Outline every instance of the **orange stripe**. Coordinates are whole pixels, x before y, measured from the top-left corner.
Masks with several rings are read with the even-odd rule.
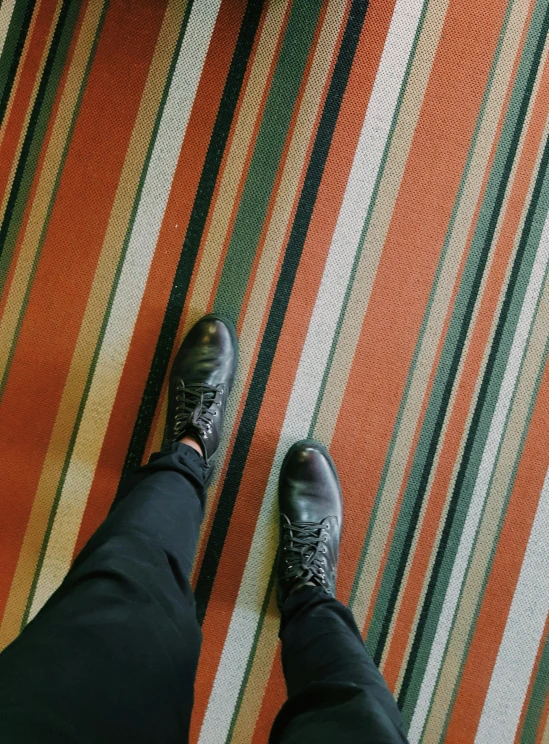
[[[549,364],[544,371],[524,448],[484,596],[458,690],[447,732],[446,742],[473,741],[475,735],[511,604],[548,466],[549,436]]]
[[[195,285],[200,273],[199,271],[219,193],[228,157],[234,137],[236,127],[251,69],[265,20],[267,6],[264,6],[252,48],[251,54],[235,110],[209,210],[194,267],[177,331],[176,340],[181,338],[190,312],[197,309],[191,307]],[[203,308],[204,313],[212,311],[215,296],[224,267],[224,262],[228,249],[246,179],[262,117],[280,49],[281,41],[279,41],[266,82],[263,97],[258,110],[258,117],[249,144],[241,175],[239,187],[236,193],[232,212],[218,261],[213,286],[207,307]],[[153,442],[162,410],[162,404],[167,393],[167,378],[164,382],[148,437],[144,460],[150,456],[153,446]],[[170,369],[178,350],[177,342],[173,348],[168,369]],[[289,8],[284,23],[285,28],[289,14]],[[209,515],[213,518],[213,511]]]
[[[486,84],[506,5],[502,0],[486,5],[467,0],[449,7],[397,201],[379,265],[332,442],[331,450],[338,465],[346,502],[346,512],[353,515],[344,528],[341,550],[339,588],[342,599],[347,600],[351,590],[366,530],[380,482],[406,381],[453,208]],[[369,416],[356,420],[357,400]],[[433,220],[425,220],[425,214],[433,215]]]
[[[242,480],[203,626],[203,632],[208,654],[201,657],[195,688],[195,710],[193,718],[193,735],[197,735],[210,694],[225,640],[231,615],[225,608],[234,606],[274,456],[306,334],[343,197],[382,49],[384,37],[377,43],[373,42],[369,12],[358,47],[314,210],[273,364],[262,407],[259,413]]]
[[[221,5],[212,36],[181,151],[150,272],[124,369],[76,544],[75,553],[79,551],[107,514],[116,491],[143,392],[167,305],[204,162],[244,11],[244,0],[224,0]]]
[[[3,477],[3,499],[1,517],[10,526],[3,529],[3,569],[0,581],[0,610],[4,607],[52,428],[74,349],[131,131],[144,85],[165,5],[141,1],[133,3],[113,2],[108,12],[69,151],[34,283],[0,410],[0,436],[5,448],[4,455],[12,465]],[[18,444],[23,441],[28,443],[23,450]],[[128,69],[133,77],[128,85]],[[103,111],[98,120],[97,110]]]
[[[24,61],[23,66],[16,91],[12,91],[13,102],[3,138],[0,144],[0,204],[4,198],[11,171],[18,153],[22,131],[35,88],[36,80],[43,57],[55,14],[57,3],[53,0],[41,2],[29,45],[28,52]]]
[[[285,144],[282,151],[280,164],[274,184],[244,297],[237,326],[237,332],[240,333],[247,310],[247,305],[252,292],[257,268],[263,249],[287,155],[298,116],[300,104],[305,88],[326,9],[321,10],[311,46],[311,53],[308,59],[303,76],[303,82],[298,93]],[[285,253],[281,250],[265,307],[267,307],[260,326],[256,345],[241,398],[240,403],[224,465],[219,478],[217,490],[213,496],[213,507],[210,511],[209,521],[204,530],[193,572],[193,579],[196,580],[206,549],[217,506],[240,423],[246,402],[268,316]],[[273,62],[265,92],[269,90],[291,10],[290,3],[281,31],[277,50],[273,58]],[[297,190],[292,213],[293,218],[303,183],[306,168],[304,167]],[[221,261],[215,286],[211,294],[210,303],[210,310],[212,309],[216,291],[223,266],[223,261]],[[284,244],[289,237],[292,221],[290,217]],[[254,136],[254,142],[261,123],[259,115]],[[312,143],[306,153],[305,164],[309,160]],[[267,99],[267,94],[260,108],[262,113]],[[227,234],[232,235],[233,222]],[[239,202],[240,192],[235,201],[236,206]],[[319,114],[315,123],[315,132],[319,119]],[[244,170],[248,169],[249,161]]]
[[[71,40],[66,60],[61,76],[41,149],[25,207],[21,224],[2,292],[0,294],[0,318],[2,317],[22,244],[37,188],[42,172],[47,150],[51,137],[67,78],[68,73],[71,66],[76,45],[88,4],[88,0],[86,0],[82,5],[74,30],[73,36]]]
[[[530,181],[530,177],[534,169],[547,115],[547,102],[542,100],[544,96],[538,96],[530,123],[503,223],[494,252],[494,259],[483,293],[482,300],[444,442],[418,542],[394,631],[392,644],[383,670],[388,683],[396,684],[412,628],[415,615],[449,489],[452,475],[481,367],[499,297],[512,251]],[[504,116],[512,89],[512,83],[508,89],[505,103],[487,167],[481,192],[468,240],[469,249],[503,124]],[[455,303],[459,283],[467,258],[466,250],[452,299],[451,309]],[[520,60],[520,52],[515,65],[513,80]],[[450,321],[447,317],[445,332]]]

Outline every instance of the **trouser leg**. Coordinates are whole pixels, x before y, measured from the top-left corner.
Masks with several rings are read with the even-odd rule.
[[[0,656],[0,742],[85,743],[155,742],[180,744],[187,740],[193,700],[193,688],[201,641],[189,579],[197,544],[204,503],[203,460],[193,449],[178,443],[151,457],[150,462],[128,479],[107,519],[84,547],[61,586],[21,634]]]
[[[353,744],[360,742],[372,744],[390,744],[406,742],[403,724],[397,705],[382,676],[367,652],[351,612],[342,604],[317,587],[305,586],[288,597],[282,609],[281,637],[283,666],[288,692],[288,699],[279,714],[273,727],[270,740],[271,744],[320,744],[324,743]]]

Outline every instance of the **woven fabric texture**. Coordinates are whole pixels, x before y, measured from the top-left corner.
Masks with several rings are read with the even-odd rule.
[[[242,352],[219,465],[210,493],[193,579],[205,641],[197,679],[192,742],[263,743],[284,696],[272,569],[277,539],[276,474],[289,444],[312,435],[328,445],[340,471],[346,507],[337,595],[352,608],[369,650],[399,701],[412,743],[549,743],[549,365],[549,127],[548,0],[1,0],[0,22],[0,648],[12,641],[60,583],[74,556],[107,513],[121,477],[160,446],[166,407],[166,377],[174,354],[189,325],[212,308],[237,322]]]

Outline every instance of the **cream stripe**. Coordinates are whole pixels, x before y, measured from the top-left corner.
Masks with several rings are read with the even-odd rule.
[[[61,2],[59,2],[54,13],[38,70],[35,79],[31,96],[29,100],[23,123],[20,132],[17,147],[14,156],[10,173],[0,208],[0,222],[4,217],[10,195],[14,177],[17,169],[22,146],[26,136],[30,118],[32,114],[36,98],[42,77],[44,68],[58,20],[61,7]]]
[[[448,5],[450,0],[437,0],[428,4],[395,127],[389,147],[386,166],[383,171],[378,193],[369,222],[342,326],[336,344],[335,352],[320,405],[314,432],[314,437],[330,444],[344,396],[353,359],[360,335],[379,262],[384,246],[418,120]]]
[[[265,691],[271,672],[276,651],[279,643],[278,634],[280,623],[280,616],[276,603],[276,592],[273,586],[263,625],[254,654],[252,668],[244,692],[240,707],[240,711],[234,726],[231,741],[237,744],[245,744],[252,741],[256,726],[260,713]]]
[[[0,56],[3,50],[10,24],[14,8],[15,8],[15,0],[4,0],[0,6]]]
[[[422,8],[420,1],[398,0],[396,4],[354,159],[301,358],[263,502],[256,525],[253,541],[200,735],[200,742],[216,742],[225,740],[250,653],[271,568],[269,559],[274,555],[277,524],[274,507],[278,471],[284,454],[290,443],[307,434],[313,414],[335,327],[344,298],[350,274],[393,118]]]
[[[69,69],[38,182],[21,242],[21,246],[0,323],[0,380],[4,375],[9,358],[9,353],[14,339],[21,314],[24,310],[26,294],[40,247],[44,227],[47,223],[47,216],[55,191],[55,187],[62,161],[66,142],[76,109],[76,103],[80,94],[85,72],[103,4],[99,2],[88,6],[75,49],[73,60]]]
[[[362,606],[360,614],[355,608],[355,614],[362,623],[365,618],[364,610],[368,611],[374,584],[379,567],[378,562],[387,538],[387,531],[390,521],[385,515],[393,513],[398,496],[403,486],[404,475],[434,364],[437,350],[440,344],[448,308],[451,304],[459,269],[470,241],[471,229],[496,136],[523,28],[527,17],[529,0],[522,0],[513,7],[483,113],[456,215],[450,234],[447,251],[443,259],[438,282],[428,314],[416,364],[406,398],[406,403],[396,437],[378,512],[385,516],[375,524],[376,542],[383,541],[376,550],[369,551],[361,576],[359,593],[368,585],[368,595],[361,593],[361,602],[366,596],[368,601]],[[438,464],[479,310],[477,303],[461,358],[440,439],[410,552],[410,556],[401,585],[382,662],[383,664],[389,652],[394,629],[422,526]],[[497,241],[497,235],[492,245],[479,297],[483,297],[483,292]],[[368,561],[373,561],[373,565],[365,566]]]
[[[238,200],[238,195],[250,150],[255,144],[254,129],[261,113],[261,106],[269,76],[275,57],[282,28],[288,7],[288,1],[269,3],[257,49],[238,115],[236,126],[221,178],[219,191],[214,204],[210,222],[205,237],[202,257],[191,299],[190,307],[204,309],[208,306],[219,263],[222,255],[221,248],[230,237],[229,230],[232,215]],[[190,319],[185,330],[197,319],[196,315]]]
[[[243,176],[247,156],[252,143],[253,131],[277,45],[289,0],[269,5],[237,118],[233,137],[230,143],[226,163],[221,175],[219,190],[213,206],[211,222],[206,228],[203,251],[200,257],[196,280],[191,289],[191,297],[188,303],[189,312],[174,344],[172,361],[184,336],[194,322],[206,312],[221,257],[221,249],[226,239],[233,205],[237,199],[238,187]],[[152,451],[161,447],[167,403],[167,381],[165,379],[158,406],[159,412],[152,441]],[[227,414],[226,431],[236,415],[235,405],[244,372],[245,339],[241,337],[240,350],[239,375],[232,393]],[[209,498],[203,528],[207,522],[213,499]],[[221,471],[218,467],[216,479],[210,486],[210,494],[214,491]]]
[[[543,153],[539,150],[536,162],[516,234],[511,257],[508,263],[505,279],[502,286],[496,309],[493,315],[493,322],[475,384],[475,388],[470,404],[467,418],[462,434],[459,450],[455,458],[452,475],[446,494],[446,501],[440,518],[435,541],[432,547],[428,568],[425,575],[422,589],[397,685],[397,691],[400,686],[415,633],[425,595],[430,578],[446,517],[450,499],[454,488],[470,426],[496,328],[514,259],[528,209],[535,182],[535,176]],[[515,179],[531,116],[531,106],[530,106],[521,135],[515,159],[507,184],[507,189],[478,296],[483,298],[484,290],[493,260],[495,247],[498,242],[500,232]],[[481,304],[477,301],[460,361],[448,407],[449,414],[444,421],[432,471],[436,472],[441,451],[445,440],[451,414],[461,382],[465,362]],[[418,533],[422,525],[424,513],[422,509],[413,543],[413,551],[415,551]],[[433,482],[431,477],[426,494],[425,501],[430,499],[430,489]],[[409,570],[408,566],[401,587],[405,586]],[[533,101],[539,85],[539,78],[534,91]],[[402,589],[399,596],[399,602],[402,597]]]
[[[547,568],[549,561],[549,475],[548,471],[540,498],[518,581],[486,697],[474,744],[491,744],[495,741],[502,744],[513,744],[530,678],[549,611],[549,583],[547,579]]]
[[[345,3],[331,3],[327,9],[296,120],[270,222],[268,226],[257,272],[243,323],[241,337],[241,365],[245,370],[242,380],[243,385],[252,365],[252,361],[259,342],[262,319],[268,308],[269,295],[276,276],[276,268],[291,227],[291,220],[307,164],[306,158],[314,134],[315,124],[319,117],[323,91],[329,80],[329,74],[334,57],[345,10]],[[252,740],[257,718],[252,712],[259,710],[272,666],[277,645],[277,633],[278,613],[274,610],[274,617],[269,617],[270,609],[262,628],[240,709],[241,713],[236,721],[232,740],[239,743]],[[242,387],[234,397],[238,400],[243,394]],[[243,355],[243,344],[246,348]]]
[[[437,627],[409,732],[410,742],[419,741],[443,659],[469,561],[503,435],[505,431],[509,409],[512,400],[541,289],[549,257],[549,218],[545,225],[523,304],[489,432],[472,496]]]
[[[277,268],[291,228],[291,221],[305,170],[307,153],[314,133],[315,123],[319,115],[323,89],[326,84],[345,7],[343,3],[331,3],[328,7],[301,102],[270,219],[261,251],[257,270],[241,329],[239,374],[232,395],[226,430],[235,424],[247,383],[261,339],[261,331],[264,319],[269,310],[270,294],[277,276]],[[224,461],[228,451],[226,447],[221,453]]]
[[[459,603],[455,621],[424,733],[424,738],[442,736],[446,714],[451,704],[451,698],[458,680],[478,602],[481,596],[493,546],[497,541],[500,521],[505,505],[505,499],[512,481],[515,463],[520,454],[523,433],[526,426],[531,402],[535,393],[535,386],[539,370],[544,361],[544,353],[549,323],[549,284],[547,281],[535,320],[505,432],[488,494],[476,545],[470,563]]]
[[[40,552],[70,442],[105,313],[128,226],[146,155],[160,104],[165,81],[173,55],[185,6],[180,0],[171,0],[165,15],[132,133],[88,301],[47,451],[6,609],[0,630],[0,645],[4,645],[18,632],[36,567],[36,558]],[[102,2],[89,3],[75,51],[74,62],[80,73],[73,95],[68,98],[67,107],[60,108],[60,116],[68,122],[73,114],[71,104],[75,100],[96,34],[103,7]],[[55,175],[65,140],[59,137],[57,159],[52,165]],[[68,84],[74,71],[70,68]],[[66,135],[67,125],[61,134]]]
[[[195,3],[192,8],[162,115],[155,143],[144,181],[143,188],[116,292],[84,411],[51,532],[31,611],[32,617],[62,580],[70,564],[76,538],[130,343],[155,249],[172,182],[218,11],[219,0],[203,4]]]
[[[374,524],[353,605],[353,611],[360,627],[364,624],[369,608],[379,568],[379,563],[387,542],[391,520],[387,515],[393,513],[402,488],[407,463],[442,333],[447,312],[455,287],[458,271],[468,244],[469,235],[481,189],[504,100],[502,93],[507,87],[520,37],[515,35],[515,27],[523,23],[526,11],[520,12],[515,8],[511,18],[500,58],[495,71],[492,85],[471,158],[471,166],[467,174],[460,202],[450,234],[447,249],[443,259],[435,292],[427,317],[425,328],[402,415],[396,435],[395,443],[388,466],[387,475],[379,499],[378,513],[385,516]],[[401,591],[393,620],[398,616],[398,607],[402,598]],[[421,523],[428,499],[426,498],[420,519]],[[440,453],[439,448],[432,472],[436,472],[436,462]],[[402,588],[407,584],[403,577]],[[387,643],[385,655],[390,647]]]
[[[546,281],[540,307],[537,314],[509,416],[509,420],[496,465],[474,551],[467,574],[443,665],[440,674],[428,721],[424,731],[424,739],[436,741],[442,737],[447,714],[450,708],[453,692],[461,671],[461,667],[479,599],[482,595],[483,587],[493,547],[498,538],[500,522],[505,506],[507,494],[511,485],[516,461],[519,456],[523,434],[527,425],[530,406],[535,392],[535,387],[539,372],[544,362],[549,322],[549,282]]]

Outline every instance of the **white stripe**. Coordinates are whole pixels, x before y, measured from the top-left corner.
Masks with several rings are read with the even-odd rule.
[[[106,429],[139,311],[179,156],[221,0],[209,0],[193,4],[161,119],[157,136],[147,171],[120,278],[86,405],[62,492],[31,610],[32,618],[63,578],[70,563],[77,533],[93,478],[102,440],[97,431]]]
[[[287,447],[308,433],[354,261],[392,123],[423,5],[422,0],[398,0],[396,4],[365,118],[301,357],[261,510],[257,521],[253,540],[200,735],[200,742],[210,744],[226,740],[253,642],[270,572],[278,525],[276,520],[275,499],[278,472]]]
[[[482,712],[474,744],[513,744],[518,726],[531,675],[549,611],[549,584],[547,577],[549,562],[549,470],[545,480],[513,599]]]
[[[479,470],[445,597],[435,636],[409,731],[409,739],[412,744],[419,741],[423,730],[447,644],[474,542],[501,442],[527,342],[549,260],[549,215],[545,222],[519,318],[506,368],[484,450]]]
[[[0,6],[0,55],[2,53],[15,5],[15,0],[4,0]]]

